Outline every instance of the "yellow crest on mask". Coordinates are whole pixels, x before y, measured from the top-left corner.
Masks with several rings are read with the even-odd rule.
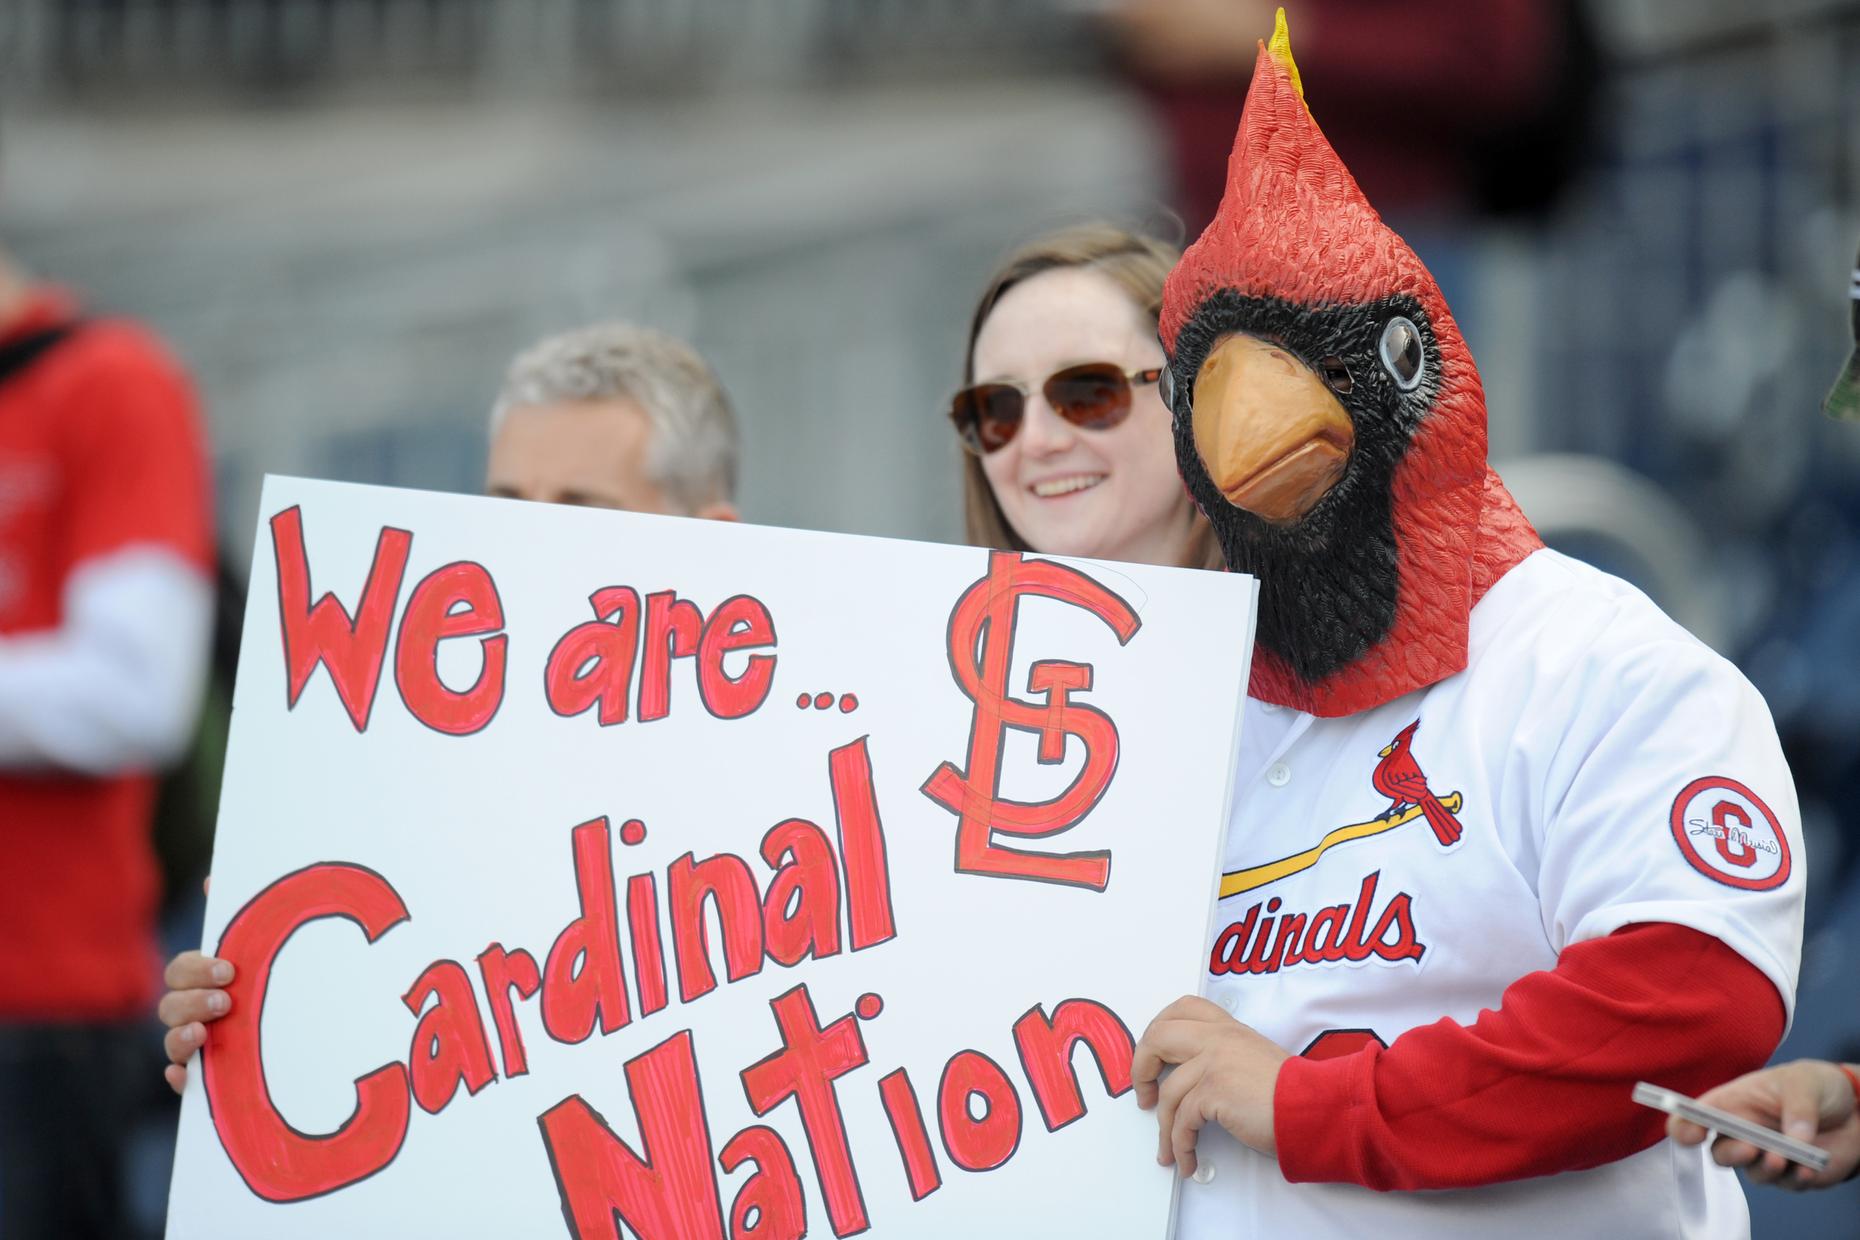
[[[1276,10],[1275,27],[1267,48],[1270,55],[1285,69],[1293,87],[1302,102],[1304,98],[1301,78],[1292,54],[1285,10],[1282,6]]]

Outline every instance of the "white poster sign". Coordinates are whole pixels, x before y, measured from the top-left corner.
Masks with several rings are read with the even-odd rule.
[[[234,961],[233,1005],[188,1078],[169,1220],[170,1237],[570,1236],[692,1240],[709,1237],[1046,1235],[1163,1236],[1174,1182],[1129,1088],[1130,1044],[1161,1006],[1196,989],[1225,823],[1256,596],[1250,578],[274,478],[265,485],[203,947]]]

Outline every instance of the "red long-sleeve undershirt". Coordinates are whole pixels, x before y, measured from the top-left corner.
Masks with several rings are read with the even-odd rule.
[[[1346,1182],[1381,1190],[1463,1188],[1598,1166],[1646,1149],[1664,1136],[1665,1116],[1630,1101],[1632,1083],[1643,1079],[1693,1095],[1764,1064],[1779,1042],[1786,1022],[1781,998],[1768,977],[1719,940],[1685,926],[1640,923],[1564,950],[1554,969],[1530,974],[1506,988],[1497,1011],[1486,1010],[1469,1026],[1446,1019],[1406,1032],[1387,1048],[1371,1044],[1356,1054],[1325,1060],[1292,1058],[1281,1069],[1274,1095],[1275,1134],[1281,1171],[1291,1182]]]

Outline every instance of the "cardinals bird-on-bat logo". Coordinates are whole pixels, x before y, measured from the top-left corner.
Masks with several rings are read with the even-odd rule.
[[[1392,742],[1378,753],[1381,759],[1370,778],[1376,791],[1391,798],[1390,816],[1413,805],[1419,808],[1443,847],[1449,847],[1461,837],[1462,827],[1455,815],[1432,792],[1410,748],[1410,742],[1419,725],[1418,719],[1399,732]]]
[[[1391,799],[1389,807],[1374,818],[1341,826],[1329,830],[1317,844],[1303,851],[1266,863],[1224,873],[1218,893],[1222,899],[1256,889],[1311,868],[1329,849],[1399,828],[1420,817],[1426,820],[1443,849],[1453,847],[1464,833],[1457,815],[1465,800],[1459,791],[1436,795],[1410,748],[1420,723],[1418,719],[1401,730],[1379,753],[1379,761],[1369,777],[1376,792]]]

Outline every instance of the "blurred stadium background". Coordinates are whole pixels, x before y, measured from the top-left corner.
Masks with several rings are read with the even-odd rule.
[[[1154,105],[1111,46],[1100,0],[0,0],[0,240],[35,270],[86,290],[96,306],[143,316],[178,347],[204,390],[216,450],[222,536],[230,565],[249,557],[260,475],[277,472],[450,490],[479,488],[487,404],[509,355],[539,335],[603,317],[639,318],[691,339],[716,364],[744,420],[744,511],[764,523],[948,540],[961,535],[954,444],[942,417],[977,285],[1010,244],[1052,224],[1095,215],[1172,231],[1170,153]],[[1574,10],[1594,42],[1575,173],[1527,212],[1457,201],[1414,216],[1416,245],[1437,269],[1481,365],[1491,403],[1493,458],[1552,542],[1630,577],[1750,674],[1767,696],[1796,764],[1814,868],[1800,1013],[1783,1055],[1860,1055],[1860,425],[1828,423],[1816,408],[1848,350],[1847,278],[1860,237],[1860,2],[1841,0],[1595,0]],[[1860,1235],[1853,1190],[1810,1197],[1752,1191],[1757,1234]],[[1394,91],[1374,116],[1392,146],[1432,142],[1428,117]],[[145,1213],[160,1219],[171,1118],[156,1116],[148,1136]],[[1305,73],[1319,119],[1331,124],[1320,66]],[[176,934],[198,936],[198,910],[181,909]]]

